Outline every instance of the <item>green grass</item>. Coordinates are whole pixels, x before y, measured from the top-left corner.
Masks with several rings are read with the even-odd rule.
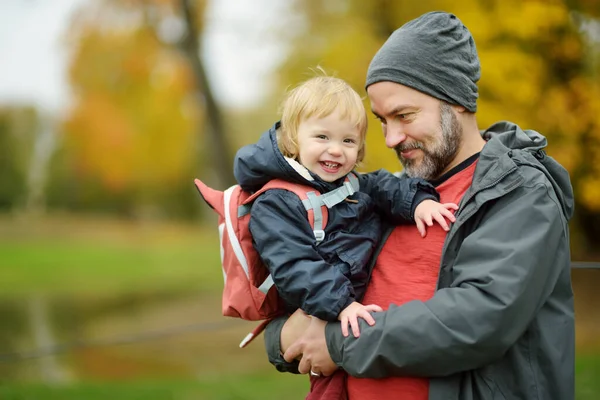
[[[300,376],[271,372],[273,373],[224,376],[216,378],[199,378],[198,382],[146,381],[117,383],[113,382],[79,383],[73,386],[53,387],[38,384],[26,385],[0,385],[0,398],[4,400],[84,400],[190,400],[194,399],[211,400],[254,400],[285,399],[289,400],[304,399],[305,395],[308,390],[308,377]]]
[[[600,371],[600,353],[579,353],[576,358],[576,400],[594,400],[600,398]]]
[[[49,218],[31,223],[0,216],[0,296],[7,298],[33,292],[43,292],[53,295],[74,297],[122,294],[142,291],[191,289],[198,292],[209,291],[216,293],[223,287],[216,231],[214,226],[187,226],[164,224],[142,225],[120,221],[65,218]],[[246,374],[228,367],[207,375],[200,375],[196,381],[163,379],[120,381],[84,381],[65,386],[52,387],[39,384],[19,382],[0,382],[0,399],[5,400],[94,400],[107,399],[114,400],[261,399],[303,399],[308,387],[307,378],[269,371]],[[600,353],[578,353],[576,369],[577,400],[590,400],[600,398]],[[224,366],[240,364],[240,356],[224,355],[220,346],[211,351],[205,350],[198,354],[201,360],[219,356]]]
[[[257,400],[284,399],[288,400],[303,399],[308,389],[308,377],[268,372],[270,373],[207,377],[199,377],[198,381],[164,381],[160,380],[125,382],[87,382],[66,386],[52,387],[39,384],[0,384],[0,398],[4,400],[104,400],[190,400],[194,399],[211,400]],[[576,370],[576,400],[597,400],[600,394],[600,382],[597,378],[600,374],[600,354],[578,356]]]
[[[167,290],[175,288],[201,290],[213,290],[222,288],[222,275],[220,265],[217,232],[213,227],[175,227],[166,225],[140,226],[124,223],[69,220],[64,225],[58,220],[28,226],[9,220],[0,222],[4,224],[0,233],[0,292],[4,297],[22,293],[41,292],[64,295],[81,294],[94,295],[110,293],[156,290]]]

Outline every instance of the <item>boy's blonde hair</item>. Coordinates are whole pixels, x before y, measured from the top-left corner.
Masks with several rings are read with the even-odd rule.
[[[289,92],[282,105],[281,129],[278,135],[278,147],[285,157],[298,158],[298,128],[301,122],[313,117],[324,118],[337,110],[341,119],[351,122],[358,128],[360,137],[359,150],[357,160],[357,164],[363,160],[365,155],[365,137],[367,129],[367,118],[365,109],[361,99],[357,92],[350,87],[343,79],[327,76],[317,76],[302,83]]]

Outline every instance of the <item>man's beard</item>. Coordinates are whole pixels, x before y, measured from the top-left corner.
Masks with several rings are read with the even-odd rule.
[[[421,142],[405,142],[399,145],[394,148],[408,176],[431,180],[439,177],[456,156],[462,140],[462,127],[459,123],[449,104],[441,101],[440,108],[440,122],[441,138],[435,137],[429,138],[429,143]],[[423,152],[423,156],[420,162],[415,159],[404,158],[400,153],[414,149],[419,149]]]

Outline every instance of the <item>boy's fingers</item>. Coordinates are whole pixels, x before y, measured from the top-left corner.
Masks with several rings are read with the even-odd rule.
[[[451,209],[458,210],[458,205],[454,203],[444,203],[443,206],[448,209]]]
[[[370,326],[373,326],[375,324],[375,320],[374,319],[369,312],[365,311],[363,312],[361,312],[359,316],[365,320]]]
[[[432,226],[433,224],[432,215],[430,214],[425,217],[425,222],[428,226]]]
[[[426,230],[422,220],[418,219],[416,219],[416,224],[418,231],[422,237],[425,237],[426,233]]]
[[[358,322],[356,318],[351,318],[350,321],[350,323],[354,337],[358,338],[360,335],[360,331],[358,326]]]
[[[365,309],[370,312],[382,312],[383,310],[381,307],[375,304],[365,305]]]
[[[439,212],[445,217],[452,222],[455,222],[456,218],[452,212],[450,210],[446,209],[443,209]]]
[[[447,224],[445,219],[442,215],[438,213],[434,217],[436,220],[444,230],[448,231],[449,229],[448,224]]]
[[[341,322],[341,327],[343,336],[346,337],[348,336],[348,318],[346,317],[342,317]]]

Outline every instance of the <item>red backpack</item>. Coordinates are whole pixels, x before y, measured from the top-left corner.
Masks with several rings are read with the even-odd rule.
[[[328,210],[358,190],[358,179],[351,173],[343,186],[330,192],[322,194],[312,187],[293,183],[278,179],[272,180],[253,194],[243,191],[239,185],[234,185],[223,192],[211,188],[196,178],[195,184],[204,200],[218,213],[218,225],[221,259],[224,281],[222,300],[222,309],[223,315],[251,321],[265,320],[239,344],[244,347],[261,332],[270,320],[285,313],[284,306],[273,284],[273,280],[253,245],[249,226],[251,205],[256,198],[266,191],[272,189],[284,189],[294,193],[299,197],[307,210],[308,220],[313,230],[317,244],[325,238],[324,229],[327,223]]]

